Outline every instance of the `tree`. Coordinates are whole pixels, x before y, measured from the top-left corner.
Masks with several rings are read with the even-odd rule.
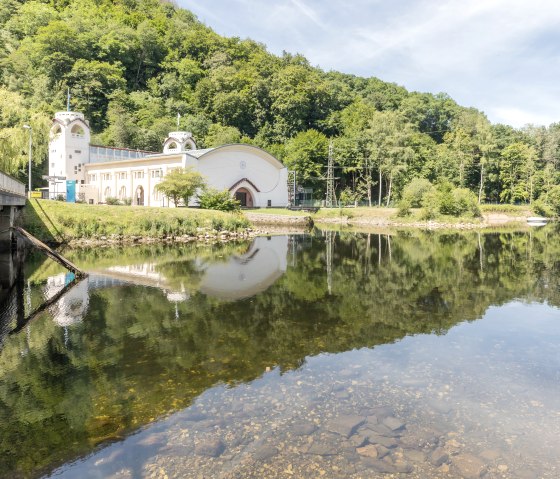
[[[510,145],[503,150],[501,154],[500,169],[500,178],[502,185],[502,190],[500,194],[500,199],[505,202],[513,203],[532,201],[533,195],[534,166],[536,155],[535,149],[525,143],[518,142]]]
[[[310,182],[317,181],[324,172],[323,167],[326,163],[328,151],[328,140],[325,135],[315,130],[306,130],[308,131],[298,133],[295,137],[286,142],[284,162],[289,169],[296,170],[298,179],[298,182]]]
[[[181,198],[187,207],[190,199],[198,190],[203,190],[206,186],[204,177],[199,173],[189,168],[178,168],[169,172],[155,188],[160,192],[171,200],[177,207]]]
[[[414,151],[411,146],[414,133],[413,127],[399,112],[376,112],[370,121],[368,131],[371,155],[377,165],[379,178],[378,206],[381,206],[383,179],[385,175],[388,190],[386,200],[387,207],[391,198],[393,183],[396,177],[404,172],[415,155]]]

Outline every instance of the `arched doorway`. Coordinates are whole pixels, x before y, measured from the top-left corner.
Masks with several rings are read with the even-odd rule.
[[[122,186],[119,191],[119,199],[121,200],[125,200],[126,198],[126,187],[124,186]]]
[[[144,190],[142,186],[138,186],[136,189],[134,198],[135,204],[139,206],[143,206],[144,204]]]
[[[110,187],[106,187],[104,193],[104,199],[106,202],[108,197],[109,199],[111,196],[111,189]]]
[[[235,199],[237,199],[240,203],[241,207],[248,207],[250,208],[254,206],[254,203],[253,198],[251,193],[248,189],[244,188],[239,188],[235,193]]]

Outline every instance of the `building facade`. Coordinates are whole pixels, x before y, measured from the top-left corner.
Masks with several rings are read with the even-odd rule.
[[[115,148],[91,145],[90,128],[83,114],[76,112],[57,112],[50,133],[49,156],[49,196],[54,199],[65,191],[66,180],[76,180],[78,197],[90,204],[105,203],[112,198],[140,206],[176,206],[155,189],[157,185],[171,170],[178,168],[189,168],[202,174],[208,186],[220,190],[227,190],[246,207],[285,207],[288,203],[288,171],[280,161],[264,150],[247,144],[233,144],[207,149],[197,149],[191,133],[181,131],[171,132],[163,144],[163,152],[159,153],[122,148]],[[190,206],[196,205],[198,201],[194,197]]]

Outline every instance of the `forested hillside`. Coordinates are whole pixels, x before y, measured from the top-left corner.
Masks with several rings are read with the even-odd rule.
[[[417,177],[470,189],[482,201],[515,203],[530,202],[542,195],[553,197],[559,189],[560,124],[517,130],[505,125],[492,125],[481,111],[460,106],[447,95],[410,92],[396,84],[313,68],[303,56],[286,53],[280,57],[268,53],[265,46],[250,40],[221,37],[199,22],[194,15],[168,2],[155,0],[2,0],[0,7],[0,167],[25,180],[28,132],[21,127],[25,122],[33,125],[37,179],[46,169],[48,130],[54,111],[65,109],[67,87],[72,91],[72,109],[83,112],[93,125],[94,143],[159,151],[168,131],[175,130],[177,113],[181,113],[180,129],[192,131],[200,148],[231,142],[248,142],[267,149],[298,173],[298,180],[314,188],[319,198],[324,190],[329,140],[333,140],[333,154],[336,162],[337,192],[387,203],[399,198],[405,185]]]

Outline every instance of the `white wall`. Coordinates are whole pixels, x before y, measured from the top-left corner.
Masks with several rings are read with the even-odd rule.
[[[246,178],[259,189],[258,193],[247,181],[235,188],[243,187],[252,193],[255,207],[267,207],[269,199],[272,206],[285,207],[288,203],[287,178],[287,169],[277,160],[273,156],[261,149],[247,145],[229,145],[217,148],[201,156],[198,162],[198,171],[207,178],[209,186],[220,190],[229,189],[239,181]]]
[[[110,197],[118,197],[121,187],[126,187],[126,197],[132,198],[135,205],[135,194],[139,185],[144,189],[144,206],[169,206],[168,201],[159,194],[154,195],[154,188],[170,169],[180,167],[191,167],[202,174],[210,187],[220,190],[227,190],[246,177],[259,191],[246,181],[240,184],[232,191],[233,195],[236,189],[243,187],[251,192],[255,207],[267,207],[269,199],[272,206],[285,207],[288,203],[287,178],[287,169],[271,155],[261,149],[247,145],[229,145],[206,152],[198,159],[186,152],[176,155],[160,155],[135,160],[92,164],[86,165],[86,182],[98,190],[94,203],[106,203],[106,188],[110,188]],[[143,178],[139,179],[134,177],[135,171],[143,171]],[[119,178],[119,173],[125,173],[126,179]],[[90,175],[95,175],[95,181],[89,181]],[[197,204],[194,197],[190,205]],[[159,176],[153,176],[155,171],[159,171]],[[105,176],[110,174],[110,180]]]

